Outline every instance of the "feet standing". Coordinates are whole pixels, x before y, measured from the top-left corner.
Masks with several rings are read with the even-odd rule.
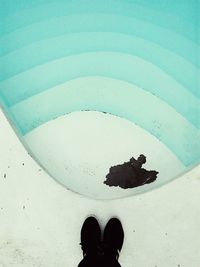
[[[119,255],[119,251],[120,253],[123,243],[124,237],[124,233],[122,225],[118,218],[111,218],[108,222],[105,228],[103,235],[103,239],[101,239],[101,230],[98,221],[93,217],[88,217],[83,224],[81,231],[81,245],[83,252],[83,259],[77,267],[121,267],[118,261]]]

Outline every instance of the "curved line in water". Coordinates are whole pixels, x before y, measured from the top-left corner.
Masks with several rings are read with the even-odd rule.
[[[197,59],[197,54],[199,50],[199,46],[173,32],[164,29],[158,26],[154,26],[146,24],[142,21],[140,22],[133,18],[128,19],[122,16],[110,16],[106,15],[102,16],[97,16],[97,14],[92,14],[90,15],[86,14],[80,18],[74,15],[53,20],[48,21],[42,24],[38,23],[20,30],[14,32],[1,38],[0,39],[1,46],[0,55],[5,55],[15,50],[37,41],[54,37],[68,33],[83,32],[113,32],[124,33],[128,35],[134,35],[158,44],[183,57],[195,65],[199,66],[199,63]],[[118,20],[118,24],[114,23]],[[172,40],[177,40],[174,42],[170,41]]]
[[[171,12],[164,11],[161,9],[155,9],[155,7],[147,6],[140,1],[139,3],[130,3],[123,1],[119,2],[113,1],[111,5],[109,5],[107,0],[103,3],[98,1],[92,5],[93,1],[86,4],[86,2],[72,3],[64,1],[63,3],[56,1],[56,3],[51,3],[40,5],[36,7],[23,9],[21,8],[17,11],[10,15],[5,13],[5,7],[3,8],[2,17],[6,16],[5,17],[4,22],[4,26],[2,29],[2,34],[5,34],[20,28],[35,23],[33,22],[45,21],[49,19],[62,16],[68,14],[73,14],[77,13],[81,15],[83,13],[88,12],[92,13],[97,12],[103,14],[107,13],[114,14],[120,14],[127,17],[136,17],[141,20],[147,21],[149,23],[157,25],[158,23],[161,27],[175,31],[189,39],[194,41],[198,41],[194,36],[193,30],[195,27],[196,22],[194,16],[195,15],[191,16],[192,22],[182,16],[181,19],[177,15],[177,9],[176,12],[176,16]],[[186,33],[186,28],[188,30]]]
[[[51,61],[67,56],[91,52],[115,52],[131,54],[139,57],[150,62],[163,70],[196,96],[200,97],[200,92],[197,87],[197,78],[199,70],[183,58],[166,49],[147,40],[132,36],[129,35],[103,32],[95,33],[90,32],[86,33],[76,33],[57,37],[36,42],[31,45],[24,47],[6,55],[6,56],[0,58],[0,69],[2,70],[0,74],[0,81],[10,78],[15,75],[39,65],[45,64]],[[180,66],[177,68],[174,66]]]
[[[164,102],[144,90],[126,82],[103,77],[86,77],[69,81],[32,97],[15,105],[8,110],[11,114],[23,135],[40,126],[48,121],[68,113],[79,110],[93,110],[107,112],[127,119],[135,123],[149,132],[162,142],[187,166],[199,160],[200,158],[200,149],[198,149],[199,132],[178,113]]]
[[[24,72],[0,83],[0,96],[9,107],[23,100],[68,80],[83,76],[92,76],[99,75],[121,80],[127,81],[145,89],[163,100],[170,105],[197,127],[199,123],[198,118],[200,104],[198,99],[194,97],[191,93],[179,84],[168,75],[152,64],[143,60],[140,58],[121,53],[97,52],[99,53],[86,53],[74,56],[70,56],[59,59]]]

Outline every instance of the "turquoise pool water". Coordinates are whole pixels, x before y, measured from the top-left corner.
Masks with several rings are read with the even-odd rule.
[[[199,116],[200,103],[199,76],[199,26],[198,13],[199,1],[185,0],[152,1],[138,0],[89,0],[47,1],[43,0],[25,1],[1,1],[0,12],[1,21],[0,30],[0,102],[7,116],[22,138],[34,129],[55,118],[74,111],[85,110],[101,111],[110,113],[129,120],[147,131],[163,143],[188,168],[198,163],[200,159]],[[105,78],[109,78],[109,90],[105,83]],[[80,83],[84,77],[84,86]],[[120,83],[120,87],[116,87],[116,83]]]

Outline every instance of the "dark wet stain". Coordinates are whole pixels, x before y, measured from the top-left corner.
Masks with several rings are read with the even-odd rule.
[[[23,205],[23,209],[25,209],[25,205]]]
[[[26,164],[22,163],[23,166]]]
[[[4,178],[5,180],[7,176],[5,172],[4,174]]]
[[[109,169],[109,173],[106,175],[106,179],[103,183],[109,186],[118,186],[124,189],[137,187],[140,186],[154,182],[157,178],[157,176],[158,172],[154,170],[150,170],[150,171],[143,168],[142,169],[142,165],[146,163],[146,158],[142,153],[136,160],[133,156],[128,162],[124,162],[124,163],[119,165],[113,166]]]

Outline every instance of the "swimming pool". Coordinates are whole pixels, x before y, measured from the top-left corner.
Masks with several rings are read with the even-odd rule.
[[[200,155],[199,112],[200,105],[199,96],[199,68],[198,1],[169,1],[161,3],[157,1],[130,1],[126,0],[92,1],[61,1],[7,1],[1,3],[0,72],[0,103],[7,117],[16,131],[17,135],[34,158],[57,180],[71,190],[93,198],[107,199],[128,196],[149,190],[175,178],[199,163]],[[132,152],[136,156],[145,151],[150,161],[148,167],[160,169],[160,176],[157,184],[129,190],[99,188],[111,164],[128,160]],[[100,156],[93,160],[95,152]],[[70,146],[78,142],[79,146]],[[98,143],[96,150],[92,149]],[[82,181],[92,181],[88,184]],[[109,143],[112,147],[107,150]],[[95,127],[96,131],[90,131]],[[100,162],[104,162],[103,168]]]

